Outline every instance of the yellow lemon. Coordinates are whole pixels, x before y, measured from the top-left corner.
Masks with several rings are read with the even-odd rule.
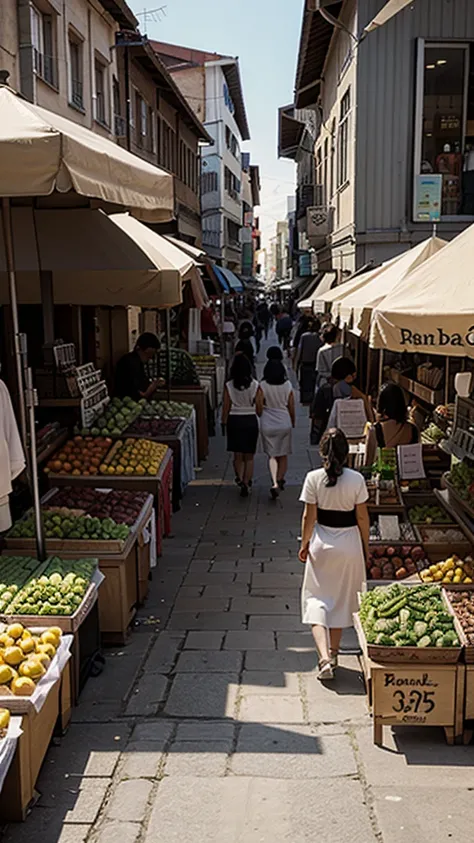
[[[19,677],[12,681],[11,688],[14,695],[19,696],[31,696],[35,689],[35,683],[31,678],[27,677]]]

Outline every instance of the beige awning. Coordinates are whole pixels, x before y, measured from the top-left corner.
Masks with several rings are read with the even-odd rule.
[[[349,324],[352,316],[354,326],[359,329],[362,335],[368,337],[370,330],[370,320],[373,309],[378,306],[386,296],[390,294],[409,272],[411,272],[439,251],[446,245],[446,241],[436,237],[431,237],[393,259],[377,276],[342,300],[339,307],[339,314],[343,322]]]
[[[73,190],[81,195],[129,209],[147,221],[166,221],[174,217],[173,177],[168,173],[132,154],[111,141],[88,129],[22,99],[4,85],[0,90],[0,197],[48,196],[56,191],[63,193]]]
[[[162,308],[174,306],[182,301],[182,284],[191,279],[193,261],[171,247],[169,243],[142,223],[126,214],[107,215],[101,211],[88,209],[36,210],[29,208],[12,208],[12,215],[15,261],[17,269],[17,295],[20,304],[41,304],[40,270],[51,272],[53,281],[53,300],[57,304],[92,305],[98,306],[131,305]],[[0,225],[0,304],[9,303],[9,295],[2,230]]]
[[[307,297],[301,300],[297,304],[298,308],[303,309],[312,309],[314,312],[323,311],[325,302],[322,298],[323,294],[329,291],[336,280],[336,273],[332,271],[324,274],[314,291]]]
[[[158,238],[160,253],[168,260],[179,269],[183,282],[189,282],[196,307],[200,309],[209,305],[209,299],[204,285],[199,267],[198,262],[187,249],[193,249],[196,253],[198,250],[193,247],[183,243],[183,249],[180,242],[170,237],[159,235],[147,228],[151,235]],[[131,218],[126,215],[117,215],[132,222]]]
[[[390,294],[373,310],[370,338],[370,344],[377,348],[385,348],[399,352],[403,351],[464,357],[474,357],[474,226],[471,226],[402,280]]]
[[[333,305],[332,310],[337,312],[337,306],[339,302],[351,293],[368,283],[372,279],[378,276],[383,269],[387,264],[385,264],[356,276],[320,295],[319,298],[322,302]]]

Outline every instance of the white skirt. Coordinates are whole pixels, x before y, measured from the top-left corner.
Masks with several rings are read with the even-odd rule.
[[[302,622],[313,625],[320,625],[330,628],[344,628],[353,626],[352,614],[358,610],[357,593],[361,591],[366,577],[364,556],[362,542],[358,527],[334,528],[316,524],[310,545],[301,594],[302,608]]]
[[[292,451],[292,427],[290,415],[287,409],[280,409],[264,408],[262,414],[260,421],[260,430],[263,449],[265,454],[270,457],[278,457],[290,455]]]

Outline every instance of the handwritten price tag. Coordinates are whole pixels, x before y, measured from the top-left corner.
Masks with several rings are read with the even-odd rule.
[[[436,666],[406,667],[402,665],[393,665],[393,669],[377,666],[372,673],[374,688],[374,713],[388,724],[450,725],[454,723],[455,709],[456,665]]]

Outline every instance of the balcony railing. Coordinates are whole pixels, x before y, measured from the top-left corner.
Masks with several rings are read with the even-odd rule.
[[[71,104],[77,108],[83,110],[83,84],[81,80],[75,79],[71,79]]]

